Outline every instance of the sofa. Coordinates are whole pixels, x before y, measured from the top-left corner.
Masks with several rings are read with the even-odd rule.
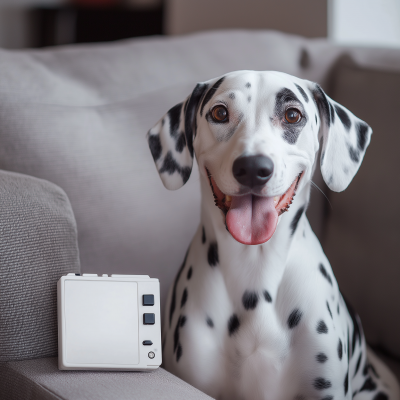
[[[336,46],[325,39],[308,39],[272,31],[227,30],[177,37],[152,37],[101,44],[68,46],[36,50],[0,51],[0,399],[206,399],[210,397],[161,368],[152,372],[58,371],[57,364],[56,282],[65,273],[144,274],[160,279],[162,308],[168,291],[199,222],[200,194],[198,171],[195,167],[187,184],[179,191],[169,192],[162,186],[148,149],[145,134],[168,109],[185,98],[197,83],[239,69],[278,70],[320,83],[330,96],[370,124],[374,131],[371,144],[358,174],[344,193],[332,193],[324,186],[318,168],[314,180],[325,194],[314,188],[307,215],[330,260],[341,290],[360,315],[368,342],[400,377],[400,257],[398,252],[400,213],[397,208],[399,160],[398,153],[398,94],[400,90],[400,50],[347,47]]]

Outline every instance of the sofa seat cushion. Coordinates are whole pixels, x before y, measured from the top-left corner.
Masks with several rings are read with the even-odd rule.
[[[161,368],[150,372],[59,371],[57,366],[58,358],[43,358],[34,360],[4,363],[0,365],[0,397],[9,400],[95,400],[129,400],[134,399],[147,400],[206,400],[211,398],[168,372]]]

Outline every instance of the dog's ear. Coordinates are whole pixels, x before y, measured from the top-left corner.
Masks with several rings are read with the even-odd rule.
[[[168,111],[166,115],[147,133],[148,144],[161,179],[165,187],[170,190],[175,190],[181,187],[186,183],[190,176],[193,164],[193,142],[196,131],[196,119],[199,103],[209,85],[205,83],[198,83],[190,96],[182,103],[176,105]]]
[[[320,127],[319,134],[322,141],[322,148],[320,162],[321,171],[325,182],[331,190],[338,192],[345,190],[357,172],[363,159],[366,149],[370,142],[372,130],[366,123],[358,118],[348,110],[331,99],[326,95],[319,85],[310,82],[310,88],[320,116]]]

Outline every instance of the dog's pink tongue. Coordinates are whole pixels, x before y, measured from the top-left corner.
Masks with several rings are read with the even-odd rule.
[[[249,194],[244,196],[233,196],[231,206],[226,216],[226,222],[229,231],[234,238],[241,243],[249,245],[254,245],[263,243],[269,240],[275,232],[278,220],[278,214],[275,208],[273,198],[262,197]]]

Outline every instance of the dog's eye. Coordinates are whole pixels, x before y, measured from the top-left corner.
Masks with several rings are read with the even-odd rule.
[[[292,124],[294,123],[298,123],[301,120],[302,116],[298,109],[292,108],[290,108],[286,111],[285,116],[286,121]]]
[[[224,122],[228,122],[228,111],[225,106],[220,105],[218,106],[216,106],[211,112],[211,116],[214,122],[220,123]]]

